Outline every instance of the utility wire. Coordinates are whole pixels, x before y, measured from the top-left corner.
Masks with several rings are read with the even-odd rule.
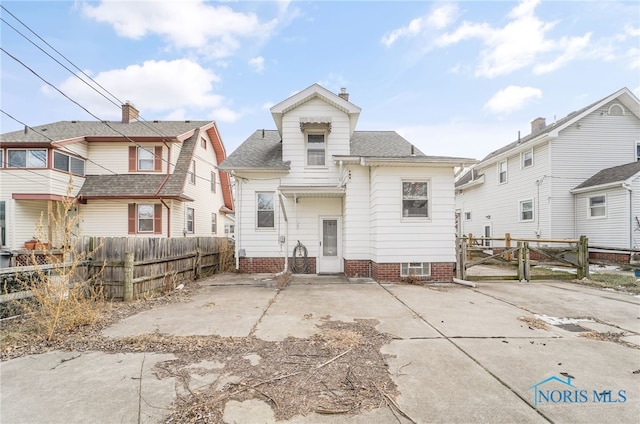
[[[0,50],[24,67],[46,84],[51,87],[67,99],[82,109],[97,120],[101,122],[113,131],[126,139],[138,147],[149,150],[147,148],[116,129],[106,121],[101,119],[75,100],[70,97],[65,93],[47,80],[26,64],[2,47],[0,45]],[[156,155],[152,152],[150,152],[161,160],[175,167],[177,165],[165,159],[160,155]],[[205,177],[199,176],[196,173],[195,177],[210,182],[210,180]],[[215,169],[219,169],[218,166],[212,165]]]

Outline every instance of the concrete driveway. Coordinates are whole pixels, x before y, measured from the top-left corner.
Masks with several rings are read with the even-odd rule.
[[[254,336],[275,342],[289,336],[305,338],[318,331],[317,325],[329,315],[332,320],[377,319],[379,331],[394,335],[396,339],[383,347],[390,373],[401,394],[395,402],[418,423],[462,423],[481,422],[504,423],[591,423],[595,422],[636,423],[640,414],[640,297],[558,282],[511,283],[480,283],[476,289],[454,285],[422,287],[347,280],[342,277],[294,277],[290,286],[279,292],[265,276],[239,275],[218,275],[199,283],[204,286],[189,302],[164,306],[126,318],[103,332],[107,337],[122,337],[157,332],[178,335]],[[141,353],[107,354],[100,352],[49,352],[0,363],[0,423],[160,423],[176,398],[173,378],[159,380],[150,374],[154,365],[173,355]],[[229,423],[275,423],[270,406],[262,401],[227,402],[224,419]],[[310,415],[293,417],[291,423],[373,423],[410,422],[383,408],[357,416]],[[606,333],[625,333],[624,344],[582,337],[572,328],[549,325],[546,330],[527,325],[521,318],[581,318],[577,323],[584,330]],[[210,363],[208,367],[224,367],[219,363]],[[201,380],[203,387],[212,382]]]

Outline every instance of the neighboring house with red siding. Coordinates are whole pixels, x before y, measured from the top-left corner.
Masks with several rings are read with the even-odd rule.
[[[78,202],[75,211],[79,216],[77,234],[95,236],[152,236],[167,237],[200,236],[225,236],[225,227],[234,221],[228,216],[234,209],[229,176],[217,167],[226,157],[226,151],[214,121],[141,121],[134,106],[128,103],[122,106],[122,122],[61,121],[0,135],[0,247],[6,251],[22,249],[24,243],[32,238],[41,215],[45,218],[45,232],[51,232],[46,219],[55,204],[69,194]]]

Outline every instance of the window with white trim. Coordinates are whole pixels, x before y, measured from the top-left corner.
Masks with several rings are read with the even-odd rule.
[[[196,164],[195,160],[192,160],[190,165],[188,173],[189,175],[189,182],[192,184],[196,184]]]
[[[325,133],[307,133],[306,136],[307,164],[307,166],[325,166],[326,150]]]
[[[407,263],[401,263],[401,276],[405,277],[407,276],[426,277],[430,276],[430,262],[409,262]]]
[[[595,196],[589,197],[589,209],[588,214],[590,219],[606,218],[606,196],[604,195]]]
[[[205,138],[201,138],[200,141],[201,148],[202,148],[206,150],[207,146],[207,143]]]
[[[275,217],[274,202],[274,192],[261,192],[256,194],[257,210],[257,228],[274,228]]]
[[[636,142],[636,161],[640,161],[640,142]]]
[[[137,233],[154,233],[154,218],[155,206],[152,204],[137,204]]]
[[[47,168],[47,149],[9,149],[7,152],[7,168]]]
[[[155,147],[148,148],[137,146],[137,169],[140,171],[153,171],[155,164]]]
[[[194,224],[195,212],[193,208],[187,208],[186,211],[186,228],[185,228],[187,233],[194,233]]]
[[[68,172],[76,175],[85,176],[85,161],[81,159],[54,150],[53,161],[53,168],[61,171]]]
[[[210,176],[210,188],[211,192],[215,193],[216,191],[216,181],[217,183],[216,177],[216,173],[215,171],[211,171]]]
[[[214,211],[214,213],[211,213],[211,230],[212,234],[216,234],[217,232],[217,215]]]
[[[429,207],[429,181],[402,181],[402,218],[430,218]]]
[[[500,162],[499,162],[497,166],[498,176],[498,182],[499,184],[503,184],[507,182],[507,161],[505,160]]]
[[[525,200],[519,202],[519,220],[522,222],[533,221],[534,217],[533,200],[529,199]]]
[[[0,168],[3,168],[4,166],[4,150],[0,149]]]
[[[533,149],[521,153],[521,168],[525,168],[533,166]]]

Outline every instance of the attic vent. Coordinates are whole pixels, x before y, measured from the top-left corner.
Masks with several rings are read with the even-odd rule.
[[[159,123],[159,121],[157,120],[152,121],[155,123]]]
[[[70,122],[74,124],[78,122],[74,120]]]
[[[624,114],[624,109],[622,105],[618,104],[614,104],[609,107],[608,111],[608,115],[613,116],[623,116]]]

